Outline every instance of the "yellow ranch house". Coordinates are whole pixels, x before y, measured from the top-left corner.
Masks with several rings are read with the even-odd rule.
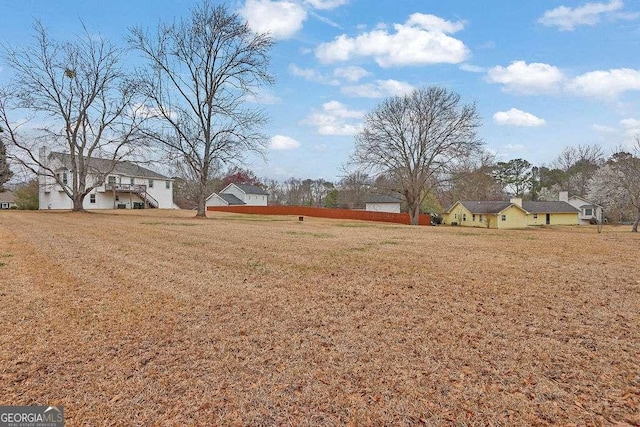
[[[495,228],[499,229],[522,228],[530,226],[555,225],[578,225],[580,211],[565,201],[523,201],[519,198],[514,198],[509,201],[456,201],[443,215],[443,224],[473,227]]]

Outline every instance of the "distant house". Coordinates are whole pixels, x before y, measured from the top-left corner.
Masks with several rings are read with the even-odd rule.
[[[90,171],[87,177],[89,185],[103,181],[85,197],[83,207],[88,210],[93,209],[167,208],[174,208],[173,200],[172,179],[129,161],[114,161],[107,159],[90,157],[86,159]],[[63,186],[70,185],[73,178],[71,172],[71,155],[63,153],[53,152],[47,154],[44,150],[41,154],[41,161],[51,170],[55,172],[57,180],[42,171],[38,175],[39,185],[39,209],[72,209],[72,201],[64,191]]]
[[[379,212],[400,213],[401,209],[401,199],[399,195],[369,195],[366,200],[365,211]]]
[[[10,209],[16,206],[15,199],[15,194],[11,191],[5,191],[0,193],[0,209]]]
[[[206,200],[206,206],[231,206],[236,205],[259,206],[267,206],[268,198],[268,192],[257,186],[244,184],[237,184],[231,183],[218,193],[212,193]]]
[[[569,197],[568,192],[564,191],[559,193],[559,201],[565,201],[580,211],[578,219],[580,225],[589,225],[593,219],[599,222],[602,220],[602,206],[591,202],[581,197],[573,195],[574,196]]]
[[[540,225],[577,225],[579,210],[564,201],[523,201],[519,198],[514,198],[509,201],[456,201],[443,215],[443,224],[458,225],[462,226],[506,229]]]

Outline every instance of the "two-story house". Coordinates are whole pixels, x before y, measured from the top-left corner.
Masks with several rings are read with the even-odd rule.
[[[580,225],[588,225],[593,221],[602,222],[602,206],[598,205],[579,196],[573,195],[571,197],[567,191],[561,191],[559,194],[559,201],[565,201],[580,211],[578,217]]]
[[[87,177],[88,185],[100,184],[85,197],[83,205],[85,209],[173,208],[173,180],[170,178],[129,161],[116,161],[93,157],[84,159],[90,171]],[[46,166],[46,170],[42,168],[39,174],[39,209],[72,209],[72,201],[61,186],[72,184],[71,167],[71,155],[63,153],[42,151],[40,161]]]
[[[267,206],[268,192],[257,186],[245,184],[237,184],[231,183],[218,193],[211,194],[206,200],[206,206],[225,206],[236,205],[259,206]]]

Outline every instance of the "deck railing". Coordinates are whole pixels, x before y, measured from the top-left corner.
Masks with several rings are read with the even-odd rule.
[[[109,183],[105,183],[105,191],[121,191],[132,192],[137,194],[153,207],[159,207],[159,202],[147,192],[147,186],[142,184],[127,184]]]
[[[110,183],[106,183],[105,186],[105,190],[110,191],[130,191],[140,193],[146,192],[147,186],[142,184],[126,184]]]

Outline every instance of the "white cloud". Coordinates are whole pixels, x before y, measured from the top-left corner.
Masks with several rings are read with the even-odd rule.
[[[306,0],[306,3],[317,9],[324,10],[333,9],[340,6],[347,4],[349,0]]]
[[[505,90],[525,94],[532,94],[542,92],[547,92],[558,88],[564,79],[564,75],[557,67],[543,63],[534,63],[528,64],[524,61],[514,61],[508,67],[497,66],[489,70],[487,74],[487,80],[491,83],[499,83],[504,85]]]
[[[482,67],[469,64],[466,63],[459,66],[460,69],[464,71],[475,73],[485,73],[486,69]]]
[[[309,68],[301,68],[294,64],[290,64],[288,68],[290,73],[297,77],[301,77],[307,80],[319,83],[333,85],[338,85],[340,84],[339,80],[330,78],[324,75],[315,69]]]
[[[629,138],[634,138],[640,134],[640,120],[631,118],[623,119],[620,123],[625,129],[625,133]]]
[[[392,80],[378,80],[374,83],[363,84],[361,85],[346,86],[342,88],[342,93],[350,96],[368,98],[382,98],[390,96],[401,96],[410,93],[415,89],[411,84],[391,79]]]
[[[586,25],[591,26],[599,23],[602,17],[608,17],[613,19],[620,18],[634,18],[636,14],[626,14],[618,12],[625,6],[622,0],[612,0],[607,3],[587,3],[579,7],[573,8],[562,6],[556,8],[545,12],[538,22],[546,26],[550,26],[557,27],[561,30],[568,31],[574,30],[576,26]]]
[[[342,29],[342,28],[339,24],[332,20],[313,11],[310,11],[309,14],[314,18],[320,21],[321,22],[333,27],[336,28]]]
[[[303,23],[307,17],[307,13],[303,7],[297,3],[286,1],[254,0],[247,0],[245,6],[240,10],[240,14],[245,18],[253,31],[260,33],[268,32],[276,39],[286,39],[290,38],[301,29]]]
[[[269,148],[273,150],[289,150],[299,148],[301,144],[296,140],[290,137],[282,135],[274,135],[270,140],[269,144]]]
[[[512,107],[510,110],[506,111],[496,112],[493,116],[494,122],[499,125],[504,126],[536,127],[545,125],[545,120],[534,115]]]
[[[450,22],[433,15],[414,13],[409,18],[405,24],[393,24],[395,32],[391,33],[385,26],[352,38],[342,34],[331,42],[321,44],[316,50],[316,57],[324,63],[330,63],[349,60],[356,57],[372,57],[380,67],[384,67],[446,63],[459,63],[464,61],[470,53],[463,42],[448,35],[464,28],[464,22]]]
[[[613,69],[606,71],[594,71],[586,73],[575,78],[567,84],[567,88],[571,91],[575,93],[587,96],[606,98],[614,98],[627,91],[636,90],[640,90],[640,70],[623,68],[621,69]]]
[[[414,25],[430,31],[446,33],[454,33],[460,31],[464,28],[464,22],[461,21],[455,22],[448,21],[434,15],[418,13],[413,13],[407,22],[408,25]]]
[[[331,101],[323,104],[323,110],[328,112],[338,117],[347,119],[352,118],[363,118],[365,114],[363,111],[354,110],[350,110],[343,104],[337,101]]]
[[[132,113],[141,118],[149,119],[154,118],[162,118],[167,113],[170,118],[175,120],[178,116],[176,112],[159,107],[143,104],[138,103],[131,106]]]
[[[322,135],[347,136],[352,136],[359,132],[361,128],[360,120],[364,117],[365,112],[356,110],[350,110],[343,104],[337,101],[330,101],[322,105],[322,111],[316,111],[309,115],[302,123],[315,127],[318,133]]]
[[[251,103],[269,105],[278,104],[282,102],[281,98],[270,92],[265,90],[260,90],[258,93],[248,94],[245,98],[246,101]]]
[[[365,77],[371,74],[364,69],[360,67],[356,66],[348,66],[346,67],[340,67],[335,69],[333,74],[337,77],[341,78],[348,81],[354,82],[358,81],[364,77]]]

